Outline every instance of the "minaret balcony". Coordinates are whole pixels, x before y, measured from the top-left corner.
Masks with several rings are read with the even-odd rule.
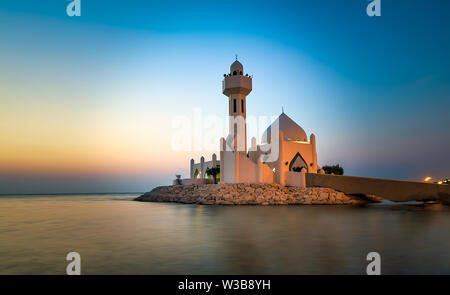
[[[250,77],[241,75],[236,75],[232,76],[226,76],[222,82],[223,94],[228,96],[232,94],[242,94],[246,96],[252,91],[252,80]]]

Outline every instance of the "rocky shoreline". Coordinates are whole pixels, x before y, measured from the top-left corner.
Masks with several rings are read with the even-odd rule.
[[[135,199],[136,201],[151,202],[173,202],[189,204],[216,205],[338,205],[361,204],[380,200],[372,197],[365,197],[349,196],[329,188],[314,187],[310,188],[288,187],[281,186],[277,184],[243,184],[221,184],[183,185],[163,186],[157,187],[150,191]]]

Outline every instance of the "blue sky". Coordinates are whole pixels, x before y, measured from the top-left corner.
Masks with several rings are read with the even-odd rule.
[[[278,116],[282,108],[309,133],[317,134],[319,165],[340,163],[349,175],[421,180],[426,175],[438,179],[450,176],[450,134],[448,130],[450,123],[450,1],[430,1],[382,0],[382,16],[369,18],[365,12],[368,0],[280,1],[107,1],[82,0],[82,16],[70,18],[64,12],[69,1],[21,1],[5,0],[0,3],[0,99],[3,106],[1,126],[14,134],[1,143],[4,150],[20,150],[27,154],[40,153],[29,161],[35,163],[34,171],[15,163],[7,153],[0,159],[1,193],[133,191],[144,191],[156,185],[169,183],[175,173],[187,173],[190,153],[167,153],[171,115],[191,114],[194,107],[201,107],[206,112],[223,116],[227,111],[227,100],[221,93],[221,79],[237,53],[247,72],[254,75],[253,91],[248,98],[247,109],[250,115]],[[86,162],[86,168],[71,172],[74,164],[66,159],[77,157]],[[145,137],[152,132],[163,135],[157,140]],[[46,159],[60,152],[51,166]],[[39,139],[24,141],[35,136]]]

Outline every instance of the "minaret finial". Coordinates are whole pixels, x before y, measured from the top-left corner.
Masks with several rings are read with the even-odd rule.
[[[238,61],[238,56],[239,55],[235,54],[236,61]]]
[[[284,109],[282,105],[282,112],[284,115]]]

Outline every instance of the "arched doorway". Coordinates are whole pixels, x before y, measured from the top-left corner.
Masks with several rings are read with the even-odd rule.
[[[289,171],[293,171],[300,172],[302,168],[305,168],[307,173],[308,172],[309,172],[308,166],[306,162],[300,154],[298,151],[291,161],[289,165]]]

